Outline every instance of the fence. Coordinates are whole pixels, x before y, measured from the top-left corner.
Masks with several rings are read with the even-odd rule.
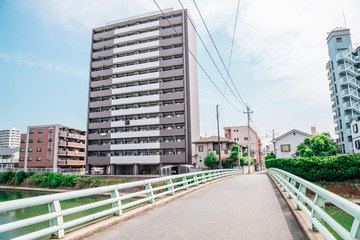
[[[311,222],[311,229],[316,228],[322,235],[326,239],[336,239],[326,228],[323,224],[325,222],[340,236],[344,239],[360,239],[360,206],[357,205],[343,198],[320,187],[299,177],[282,170],[274,168],[269,168],[268,173],[275,178],[277,182],[281,185],[288,194],[289,198],[292,198],[296,203],[296,208],[300,209],[304,212]],[[354,217],[353,223],[350,231],[346,230],[343,226],[328,214],[325,211],[325,202],[326,200],[330,202],[347,213]],[[315,193],[315,197],[313,201],[306,196],[306,190],[308,189]]]
[[[30,172],[36,172],[34,173],[43,172],[53,172],[53,168],[27,168],[27,171]],[[22,167],[14,167],[12,168],[0,168],[0,172],[4,172],[11,171],[13,172],[24,171],[24,168]],[[60,172],[61,169],[59,168],[57,168],[57,172]]]
[[[139,181],[109,186],[55,194],[3,202],[0,206],[0,212],[3,212],[46,204],[48,204],[49,213],[13,222],[0,225],[0,233],[28,226],[40,222],[49,221],[49,227],[15,238],[16,239],[34,239],[55,233],[60,238],[64,236],[64,230],[90,221],[102,217],[112,214],[121,215],[123,210],[141,204],[150,203],[154,203],[157,198],[167,195],[174,195],[177,191],[186,190],[193,186],[197,186],[202,183],[235,174],[239,174],[239,170],[226,169],[224,170],[215,170],[176,175]],[[83,197],[96,195],[102,193],[111,193],[111,198],[104,200],[75,207],[64,209],[61,206],[61,201]],[[111,204],[108,209],[69,221],[64,222],[64,216],[84,211]],[[146,190],[139,190],[136,192],[122,196],[119,195],[119,190],[135,187],[142,187]],[[122,201],[128,199],[141,196],[146,196],[123,205]]]

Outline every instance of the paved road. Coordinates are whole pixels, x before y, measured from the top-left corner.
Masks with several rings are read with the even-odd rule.
[[[214,239],[218,240],[225,239],[274,239],[278,240],[299,239],[305,239],[305,237],[297,224],[286,203],[277,189],[266,174],[253,174],[246,176],[237,176],[218,182],[189,194],[165,205],[161,207],[150,211],[140,216],[114,226],[89,238],[93,240],[114,239],[139,240],[154,239],[169,239],[173,240],[196,239]]]

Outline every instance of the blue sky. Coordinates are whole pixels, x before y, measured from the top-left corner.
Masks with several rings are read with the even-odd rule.
[[[344,26],[343,9],[346,15],[347,26],[351,28],[353,42],[360,42],[359,14],[360,2],[355,0],[342,0],[296,1],[278,0],[271,1],[259,0],[242,0],[241,4],[232,63],[230,72],[242,96],[254,111],[253,119],[260,136],[266,136],[266,132],[274,129],[279,135],[292,128],[309,132],[311,126],[316,126],[319,132],[327,131],[333,134],[334,130],[325,66],[328,60],[326,41],[326,33],[338,26]],[[102,25],[109,21],[158,10],[153,1],[143,0],[94,0],[90,1],[54,0],[50,1],[42,0],[0,0],[0,21],[1,25],[0,40],[0,70],[1,74],[0,115],[0,129],[15,127],[24,131],[28,125],[57,123],[86,129],[87,99],[91,36],[91,29]],[[203,1],[197,0],[198,4],[225,62],[228,62],[237,1],[233,0],[215,1]],[[222,103],[222,98],[199,68],[200,119],[202,135],[216,134],[216,120],[215,105]],[[221,113],[221,126],[246,125],[246,115],[235,111],[225,100]],[[183,0],[183,4],[188,8],[200,33],[225,76],[224,71],[191,0]],[[224,83],[198,40],[198,57],[200,62],[216,82],[220,89],[224,90]],[[162,8],[180,8],[178,1],[172,0],[158,0]],[[235,97],[228,95],[229,99],[236,104]]]

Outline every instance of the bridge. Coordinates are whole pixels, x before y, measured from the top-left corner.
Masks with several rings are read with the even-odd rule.
[[[111,239],[118,236],[124,239],[280,239],[336,239],[326,226],[330,226],[342,239],[360,239],[360,207],[299,177],[278,169],[269,169],[268,174],[264,173],[244,175],[238,170],[215,170],[171,176],[96,188],[4,202],[0,206],[0,212],[8,212],[13,210],[47,204],[49,213],[0,225],[0,233],[10,231],[31,225],[38,222],[49,222],[48,227],[19,236],[13,239],[32,239],[49,236],[54,233],[58,238],[71,239],[85,238],[90,239]],[[354,217],[351,228],[347,229],[325,212],[325,204],[326,200]],[[108,199],[67,209],[62,209],[62,202],[68,199],[78,198],[102,193],[111,193]],[[66,221],[64,217],[76,213],[102,206],[107,207],[91,214]],[[119,195],[123,190],[131,188],[137,190],[125,195]],[[307,189],[312,191],[315,195],[314,199],[309,198],[306,194]],[[85,224],[85,226],[68,231],[64,231]],[[93,222],[89,222],[101,218]]]

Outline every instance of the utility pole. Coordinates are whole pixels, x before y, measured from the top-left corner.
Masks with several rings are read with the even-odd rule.
[[[219,123],[219,116],[218,109],[219,105],[216,105],[217,117],[217,121],[218,137],[219,153],[219,169],[221,169],[221,145],[220,138]]]
[[[245,108],[248,110],[242,113],[246,113],[248,116],[248,149],[247,147],[248,151],[248,172],[250,175],[250,157],[251,151],[250,136],[250,114],[254,112],[252,111],[250,111],[250,107],[248,106]]]
[[[238,143],[238,159],[239,169],[241,169],[240,162],[240,146]]]

